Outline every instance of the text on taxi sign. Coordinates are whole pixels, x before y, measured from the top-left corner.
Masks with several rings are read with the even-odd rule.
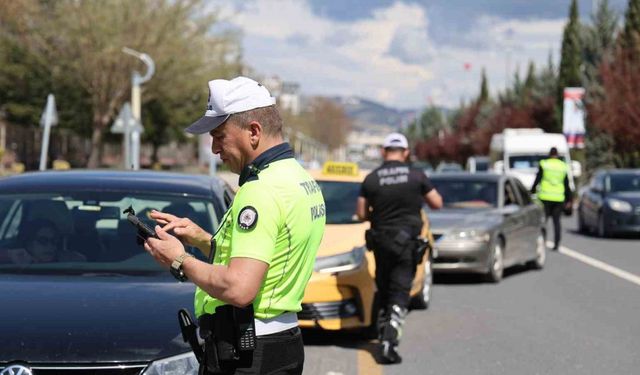
[[[358,168],[357,164],[353,163],[343,162],[340,163],[336,162],[329,162],[324,164],[323,169],[323,174],[338,175],[358,176]]]

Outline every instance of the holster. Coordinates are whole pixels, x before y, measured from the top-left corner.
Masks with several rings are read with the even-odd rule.
[[[406,251],[411,251],[414,263],[417,266],[422,260],[426,252],[431,246],[428,239],[412,235],[411,229],[396,228],[398,229],[370,229],[365,232],[365,237],[366,245],[369,250],[375,250],[384,247],[394,252],[399,253]]]
[[[365,241],[366,247],[368,251],[372,251],[377,248],[376,243],[376,233],[374,229],[369,229],[365,231]]]
[[[426,251],[431,248],[431,244],[427,238],[418,237],[413,240],[415,248],[414,252],[414,263],[416,266],[421,263],[423,258],[424,258]]]
[[[204,361],[201,365],[199,375],[226,373],[237,368],[251,367],[253,352],[255,348],[255,335],[253,305],[243,308],[239,308],[229,305],[224,305],[216,308],[215,314],[204,314],[199,318],[200,328],[200,336],[205,340],[204,351]]]

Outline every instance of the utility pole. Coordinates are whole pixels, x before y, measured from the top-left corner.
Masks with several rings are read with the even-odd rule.
[[[131,108],[133,116],[137,121],[141,123],[141,92],[140,85],[146,82],[151,78],[155,71],[155,66],[154,62],[149,55],[134,50],[127,47],[123,47],[122,51],[141,60],[147,66],[147,70],[144,76],[135,70],[132,75]],[[140,166],[140,138],[143,128],[136,127],[129,134],[125,132],[125,142],[130,142],[130,160],[125,160],[125,169],[130,168],[134,170],[138,170]],[[127,137],[128,134],[131,138]]]

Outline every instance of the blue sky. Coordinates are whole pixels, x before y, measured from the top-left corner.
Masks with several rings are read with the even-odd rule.
[[[259,75],[277,76],[284,80],[298,82],[303,93],[309,95],[353,95],[371,99],[396,108],[420,108],[430,103],[452,107],[478,94],[481,68],[486,68],[490,89],[493,93],[505,87],[517,69],[524,75],[529,61],[534,61],[537,67],[545,66],[550,54],[557,65],[559,56],[562,33],[568,14],[569,0],[276,0],[255,0],[229,1],[215,0],[211,3],[219,7],[226,22],[230,27],[242,30],[244,59]],[[582,21],[588,23],[592,6],[599,0],[578,0]],[[608,0],[622,18],[628,0]]]

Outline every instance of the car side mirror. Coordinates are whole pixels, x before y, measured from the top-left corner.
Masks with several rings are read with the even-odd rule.
[[[493,164],[493,168],[494,172],[499,173],[503,173],[504,171],[504,162],[500,160],[501,161],[497,161]]]
[[[576,178],[580,177],[582,173],[582,167],[580,162],[573,160],[575,161],[571,161],[571,165],[572,175]]]
[[[507,216],[515,214],[519,209],[519,206],[516,204],[509,204],[505,206],[504,206],[502,210],[501,211],[504,216]]]

